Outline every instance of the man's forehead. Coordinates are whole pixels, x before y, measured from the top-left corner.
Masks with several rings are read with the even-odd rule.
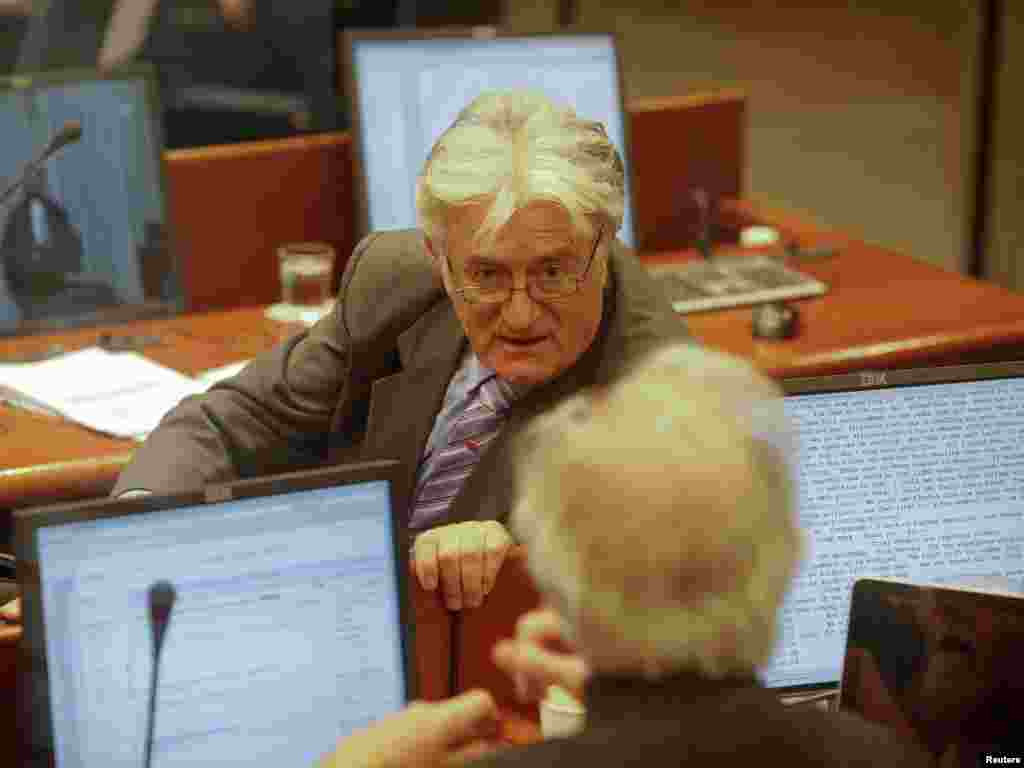
[[[557,204],[535,203],[516,211],[492,238],[481,237],[481,229],[487,214],[487,208],[483,205],[468,207],[451,214],[448,223],[448,245],[454,251],[463,255],[486,253],[499,253],[505,250],[523,251],[527,250],[544,252],[566,248],[573,248],[579,239],[568,212]]]

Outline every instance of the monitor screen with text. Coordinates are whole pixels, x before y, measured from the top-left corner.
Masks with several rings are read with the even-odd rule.
[[[399,601],[400,594],[387,481],[366,482],[42,527],[37,535],[55,758],[58,766],[141,766],[154,658],[148,608],[150,587],[167,580],[176,591],[159,660],[152,753],[154,766],[246,765],[255,766],[311,765],[350,731],[403,707],[407,695]]]
[[[879,577],[937,584],[975,584],[994,581],[1020,588],[1024,577],[1024,378],[1007,377],[792,395],[786,396],[786,411],[798,435],[798,509],[806,547],[804,562],[784,605],[778,650],[762,676],[767,685],[778,687],[836,683],[840,678],[852,584],[860,577]]]

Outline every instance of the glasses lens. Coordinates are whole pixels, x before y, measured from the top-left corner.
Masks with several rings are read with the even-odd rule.
[[[556,282],[540,280],[529,280],[528,285],[528,292],[531,297],[538,299],[556,299],[568,297],[576,292],[578,285],[578,278],[565,278]],[[465,285],[462,291],[463,298],[470,303],[489,304],[499,304],[508,301],[513,293],[512,289],[485,289],[481,287],[472,285]]]

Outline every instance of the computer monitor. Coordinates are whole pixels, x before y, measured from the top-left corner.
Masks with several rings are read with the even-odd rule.
[[[785,409],[798,434],[798,512],[807,547],[804,562],[783,608],[778,649],[762,675],[767,685],[780,688],[838,685],[843,659],[851,593],[857,578],[870,577],[955,585],[996,579],[1020,590],[1024,580],[1024,361],[861,373],[784,381]]]
[[[570,105],[581,117],[601,121],[622,157],[626,170],[626,211],[619,238],[630,247],[636,244],[631,196],[630,161],[623,87],[615,37],[610,34],[511,35],[489,28],[469,30],[345,32],[344,50],[354,149],[359,235],[372,231],[416,227],[415,182],[432,146],[465,106],[484,91],[527,88],[539,91],[558,102]]]
[[[185,303],[165,207],[160,112],[152,68],[135,64],[104,76],[93,70],[67,70],[0,77],[0,120],[5,138],[0,144],[0,178],[8,182],[22,177],[28,164],[70,120],[81,125],[81,138],[60,150],[26,178],[26,184],[0,204],[0,335],[14,335],[180,312]]]
[[[401,499],[396,495],[397,461],[379,461],[242,481],[177,496],[95,500],[16,512],[16,547],[24,606],[23,665],[19,668],[23,739],[31,734],[30,757],[44,765],[54,756],[58,766],[141,766],[149,729],[150,693],[155,703],[151,746],[154,765],[206,766],[243,763],[248,766],[311,765],[353,730],[402,708],[415,695],[414,632],[407,604],[407,557]]]
[[[839,707],[891,729],[905,737],[909,735],[931,753],[937,766],[967,768],[990,765],[1019,764],[1024,752],[1024,667],[1019,660],[1024,641],[1024,593],[877,579],[859,579],[853,587]]]

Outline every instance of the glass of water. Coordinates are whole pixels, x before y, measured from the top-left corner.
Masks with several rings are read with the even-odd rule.
[[[301,242],[281,245],[277,251],[283,304],[287,306],[315,309],[329,305],[333,298],[331,287],[335,257],[335,251],[330,244],[319,242]]]

